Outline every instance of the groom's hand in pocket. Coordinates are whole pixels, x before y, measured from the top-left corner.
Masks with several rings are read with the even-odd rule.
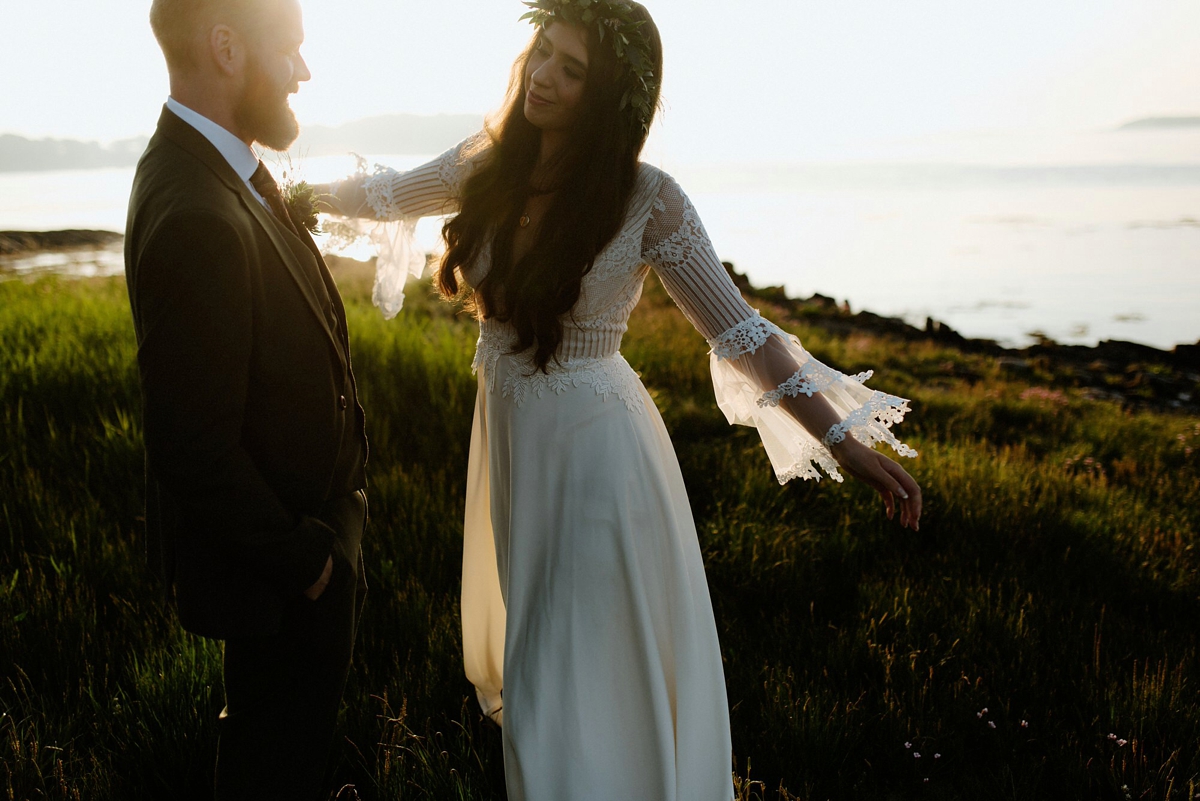
[[[328,585],[332,575],[333,563],[332,554],[327,559],[323,570],[317,581],[303,593],[310,600],[314,601],[318,600],[325,590]]]

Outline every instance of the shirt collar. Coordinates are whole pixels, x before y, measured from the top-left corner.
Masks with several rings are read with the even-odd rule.
[[[250,148],[240,139],[221,126],[195,111],[178,102],[171,96],[166,101],[167,108],[205,137],[219,152],[243,181],[248,182],[259,166],[259,159]]]

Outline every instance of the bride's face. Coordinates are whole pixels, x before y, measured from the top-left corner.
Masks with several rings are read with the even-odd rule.
[[[526,118],[535,126],[543,130],[561,130],[569,127],[576,115],[583,96],[588,67],[588,53],[586,33],[582,27],[559,23],[552,23],[541,31],[526,67],[524,79],[525,96],[524,111]]]

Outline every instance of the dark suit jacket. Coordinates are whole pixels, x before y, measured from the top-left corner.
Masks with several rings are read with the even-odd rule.
[[[131,195],[125,245],[126,274],[137,338],[147,460],[147,539],[151,565],[173,589],[182,625],[197,634],[221,638],[270,634],[278,629],[282,608],[317,580],[340,535],[336,521],[320,519],[323,504],[365,486],[366,435],[353,377],[341,298],[306,231],[299,238],[274,219],[206,138],[165,108],[156,131],[139,163]]]

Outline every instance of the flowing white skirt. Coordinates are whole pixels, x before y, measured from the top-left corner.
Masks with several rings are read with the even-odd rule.
[[[603,397],[587,384],[529,396],[520,405],[489,386],[481,369],[469,464],[462,599],[465,668],[485,711],[502,723],[508,798],[514,801],[729,801],[733,798],[728,710],[720,650],[695,527],[675,453],[653,401],[639,382],[633,410],[613,393]],[[495,361],[494,387],[503,387],[514,362],[506,356]],[[633,371],[619,354],[617,369]]]

